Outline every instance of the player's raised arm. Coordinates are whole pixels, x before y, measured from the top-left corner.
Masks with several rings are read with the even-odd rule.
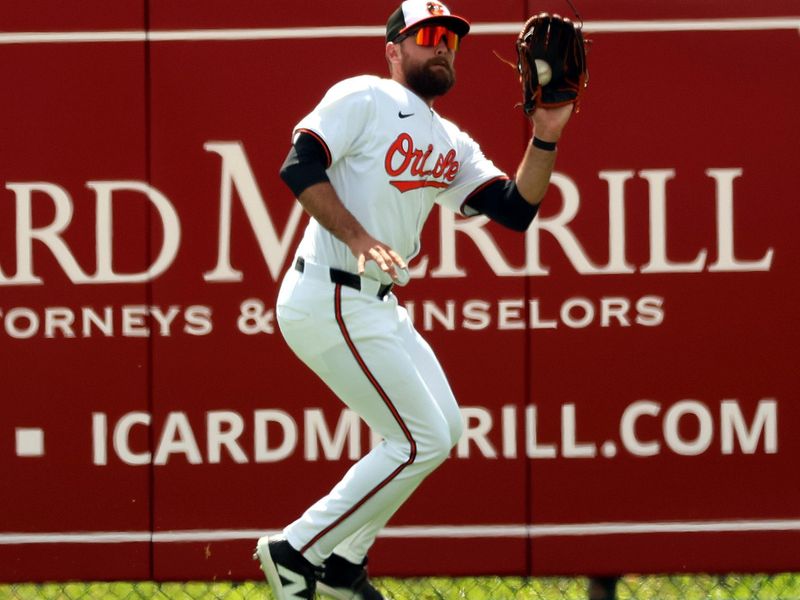
[[[556,155],[556,145],[570,117],[573,107],[569,105],[552,108],[538,108],[531,118],[534,130],[534,136],[525,151],[514,178],[499,177],[480,187],[466,199],[463,213],[469,216],[480,213],[485,215],[504,226],[516,231],[523,232],[527,230],[537,213],[539,205],[548,187],[555,163]],[[470,155],[483,161],[482,153],[475,151]]]
[[[534,136],[525,153],[516,173],[515,182],[522,197],[531,204],[538,204],[546,192],[554,166],[556,157],[556,145],[567,122],[573,110],[572,104],[555,108],[538,108],[531,117],[534,125]]]
[[[580,25],[554,14],[541,13],[529,19],[525,24],[516,41],[517,68],[522,86],[522,109],[531,118],[534,126],[534,135],[531,146],[527,149],[516,175],[516,183],[520,193],[530,204],[538,204],[546,191],[555,161],[556,144],[573,111],[577,110],[581,96],[588,83],[588,70],[586,58],[586,44],[582,31],[582,21],[576,12]]]
[[[581,28],[568,19],[545,13],[540,13],[526,22],[516,42],[518,58],[517,68],[522,86],[522,108],[533,124],[533,137],[524,154],[513,180],[497,181],[481,187],[467,198],[464,212],[468,215],[481,213],[505,226],[518,231],[525,231],[533,220],[550,181],[555,163],[557,143],[572,113],[577,110],[581,95],[588,83],[588,72],[586,60],[586,47]]]

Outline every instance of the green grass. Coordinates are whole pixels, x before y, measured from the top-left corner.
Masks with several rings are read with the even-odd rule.
[[[142,582],[74,582],[70,583],[0,585],[0,600],[152,600],[268,600],[273,597],[263,582],[172,582],[164,583]],[[430,577],[410,579],[376,578],[375,583],[388,598],[404,600],[586,600],[587,579],[581,578],[467,577],[463,578]],[[618,600],[800,600],[800,573],[771,575],[721,575],[625,576],[617,587]]]

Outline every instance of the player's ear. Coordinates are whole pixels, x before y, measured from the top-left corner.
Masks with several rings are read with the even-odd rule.
[[[385,50],[385,55],[386,59],[390,66],[390,67],[394,64],[398,64],[400,61],[400,46],[392,42],[387,42]]]

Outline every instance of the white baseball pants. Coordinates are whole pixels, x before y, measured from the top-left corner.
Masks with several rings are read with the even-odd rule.
[[[361,277],[362,291],[331,282],[329,268],[306,261],[303,274],[292,267],[285,276],[279,293],[276,310],[280,329],[287,343],[300,359],[322,379],[340,399],[382,437],[383,441],[353,466],[333,489],[284,530],[287,540],[311,562],[320,565],[333,552],[354,563],[362,562],[379,531],[426,476],[445,460],[462,433],[463,426],[458,406],[442,369],[430,346],[415,330],[405,309],[399,306],[393,293],[380,300],[377,296],[378,282]]]

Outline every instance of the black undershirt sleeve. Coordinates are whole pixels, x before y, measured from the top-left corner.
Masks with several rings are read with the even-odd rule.
[[[328,164],[328,155],[320,140],[308,133],[300,132],[297,136],[280,170],[281,177],[297,198],[307,188],[317,183],[329,181],[326,171]]]
[[[466,200],[466,206],[513,230],[523,232],[527,230],[538,211],[538,205],[532,205],[520,194],[514,181],[509,179],[500,179],[485,186]],[[469,215],[472,211],[466,210],[465,214]]]

